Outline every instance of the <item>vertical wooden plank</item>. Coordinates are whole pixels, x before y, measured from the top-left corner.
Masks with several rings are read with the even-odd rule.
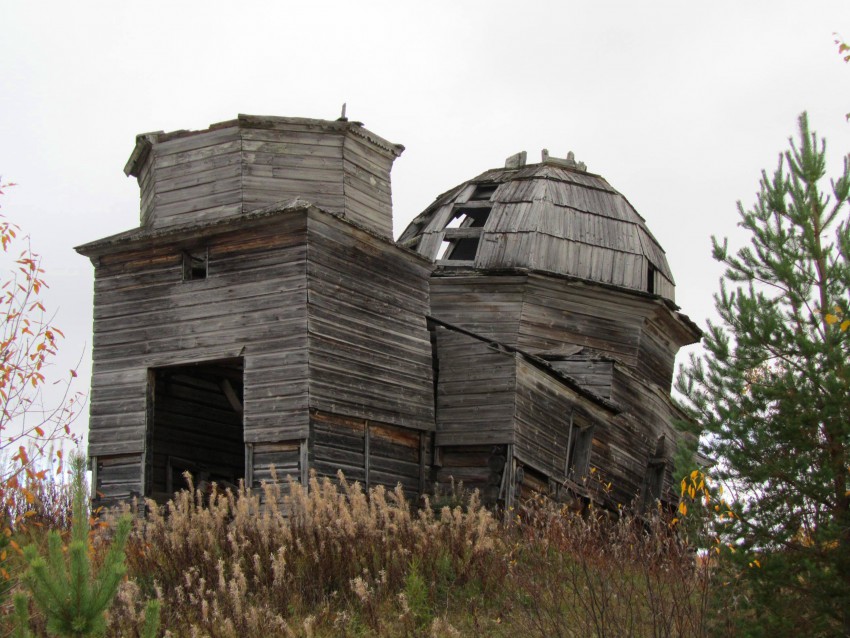
[[[245,443],[245,467],[244,484],[246,488],[250,488],[253,486],[254,464],[254,443]]]
[[[426,467],[425,463],[426,459],[426,433],[420,431],[419,436],[419,488],[420,498],[425,492],[425,483]]]
[[[573,445],[574,429],[574,411],[571,411],[569,416],[568,433],[565,460],[563,472],[565,477],[569,477],[569,468],[571,453],[571,446]]]
[[[368,491],[371,485],[370,480],[370,425],[367,420],[364,427],[364,459],[365,481],[365,489]]]
[[[146,404],[145,427],[144,448],[142,453],[141,472],[141,482],[142,496],[150,494],[152,485],[153,467],[153,437],[155,389],[155,371],[148,368],[146,378],[147,385],[146,392]]]
[[[308,439],[301,439],[300,446],[299,464],[300,470],[300,478],[302,486],[307,490],[309,486],[308,448]]]
[[[516,466],[516,461],[514,455],[514,445],[509,443],[506,447],[507,449],[505,467],[503,474],[505,482],[505,508],[510,510],[514,505]]]

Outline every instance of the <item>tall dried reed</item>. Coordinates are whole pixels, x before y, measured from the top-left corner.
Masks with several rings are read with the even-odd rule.
[[[503,554],[497,519],[472,496],[464,507],[444,508],[436,513],[427,505],[414,512],[399,487],[390,492],[379,486],[366,494],[359,484],[346,482],[341,473],[337,480],[310,478],[309,489],[290,481],[285,499],[277,482],[265,485],[261,493],[244,490],[210,495],[179,493],[165,508],[148,501],[148,517],[140,519],[128,550],[129,571],[145,595],[160,595],[163,600],[163,624],[184,635],[235,636],[258,635],[294,635],[305,630],[302,620],[318,610],[330,615],[344,608],[355,608],[359,619],[376,633],[382,630],[382,615],[389,601],[401,609],[400,597],[418,579],[427,591],[418,593],[419,623],[427,623],[431,616],[421,613],[445,587],[462,587],[473,581],[480,590],[498,581],[506,572],[506,562],[493,559]],[[124,595],[114,613],[116,627],[140,612],[128,602],[137,597]],[[300,629],[291,627],[296,618]]]
[[[145,516],[138,516],[127,550],[128,575],[109,614],[108,636],[139,636],[144,622],[143,600],[155,596],[161,600],[164,635],[199,637],[283,636],[289,638],[365,636],[653,636],[700,637],[710,634],[713,620],[710,602],[717,599],[713,571],[673,529],[660,511],[645,515],[566,511],[542,499],[526,501],[510,516],[499,516],[481,506],[475,493],[451,499],[446,507],[433,507],[427,499],[416,509],[406,502],[401,489],[374,488],[368,492],[338,476],[336,480],[311,478],[308,486],[274,481],[257,491],[179,493],[165,506],[148,501]],[[91,546],[95,561],[105,545],[98,537],[111,531],[104,525],[94,527]],[[63,525],[61,514],[45,517],[45,525]]]

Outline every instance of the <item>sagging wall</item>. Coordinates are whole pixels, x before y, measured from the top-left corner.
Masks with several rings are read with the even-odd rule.
[[[526,477],[556,491],[568,481],[578,486],[591,467],[602,463],[595,451],[609,438],[608,423],[617,411],[582,395],[555,371],[545,364],[511,348],[435,321],[437,429],[435,440],[435,480],[444,488],[461,481],[467,489],[479,489],[485,503],[511,504]]]

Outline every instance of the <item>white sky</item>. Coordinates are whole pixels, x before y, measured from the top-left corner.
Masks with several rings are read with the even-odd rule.
[[[801,111],[808,110],[813,128],[827,138],[834,168],[849,148],[850,65],[842,63],[832,39],[835,30],[850,38],[850,2],[579,2],[571,0],[540,2],[385,1],[239,2],[7,2],[0,9],[0,176],[20,184],[0,200],[4,214],[31,234],[34,249],[42,254],[51,289],[47,300],[67,336],[56,371],[69,369],[83,352],[79,389],[86,389],[89,374],[92,268],[72,247],[138,225],[138,187],[122,171],[138,133],[156,130],[199,129],[242,113],[335,119],[346,101],[349,118],[408,148],[392,170],[396,234],[437,195],[524,150],[537,162],[542,147],[559,157],[570,151],[630,199],[665,249],[676,279],[678,304],[701,326],[710,315],[720,270],[710,258],[710,235],[730,236],[738,247],[736,200],[752,204],[761,169],[773,170]]]

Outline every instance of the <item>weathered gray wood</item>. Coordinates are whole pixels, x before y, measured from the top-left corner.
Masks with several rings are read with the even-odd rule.
[[[242,116],[235,120],[214,125],[205,131],[180,131],[149,136],[150,150],[143,161],[140,156],[134,170],[140,184],[141,218],[145,225],[157,228],[235,217],[259,208],[300,197],[326,210],[340,213],[388,239],[392,236],[391,190],[389,173],[393,162],[403,149],[367,131],[355,123]]]
[[[412,243],[421,254],[437,260],[441,240],[472,236],[463,231],[447,228],[459,209],[474,207],[493,207],[482,233],[473,262],[476,268],[489,269],[520,268],[541,270],[629,288],[646,292],[649,288],[647,269],[650,263],[656,269],[651,291],[672,301],[674,293],[673,279],[663,251],[646,227],[644,220],[623,197],[598,176],[549,165],[544,163],[519,169],[497,169],[489,171],[451,191],[448,197],[439,198],[403,233],[401,239]],[[500,184],[487,200],[467,202],[478,186]],[[440,265],[455,265],[448,261]]]
[[[428,310],[427,277],[430,268],[418,258],[330,217],[316,215],[310,217],[310,258],[308,262],[309,299],[310,366],[312,371],[309,396],[313,408],[424,430],[434,429],[430,337],[424,320]]]

